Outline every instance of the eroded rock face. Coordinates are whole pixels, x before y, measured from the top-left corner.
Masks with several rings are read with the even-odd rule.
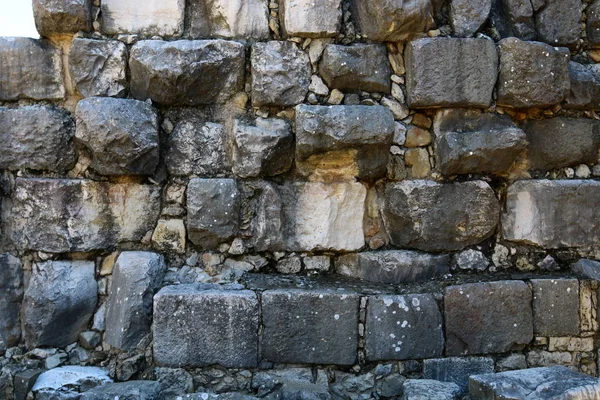
[[[192,0],[187,3],[186,11],[189,21],[189,33],[194,38],[219,37],[225,38],[250,39],[260,40],[269,38],[268,12],[267,0]]]
[[[101,3],[102,19],[102,33],[112,35],[127,33],[141,35],[144,37],[159,36],[164,37],[175,37],[180,36],[183,32],[185,0],[153,0],[145,1],[142,7],[136,0],[106,0]]]
[[[53,34],[76,33],[79,31],[90,31],[92,27],[91,8],[93,3],[89,0],[33,0],[33,11],[37,30],[43,38]]]
[[[23,296],[23,271],[21,261],[17,258],[9,254],[0,254],[0,352],[4,351],[8,348],[18,345],[21,337],[21,331],[19,310]]]
[[[309,0],[283,0],[279,3],[280,11],[281,26],[284,33],[290,37],[307,37],[316,38],[333,37],[337,35],[340,29],[342,17],[342,5],[340,0],[322,0],[318,2],[314,2]]]

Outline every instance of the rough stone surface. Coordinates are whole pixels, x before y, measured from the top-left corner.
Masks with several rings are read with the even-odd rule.
[[[258,371],[253,377],[252,382],[252,388],[260,394],[267,394],[266,398],[327,400],[331,398],[329,391],[327,373],[323,370],[318,370],[315,377],[312,370],[307,368],[291,368],[283,370]],[[251,400],[241,397],[238,399],[229,399],[232,400]]]
[[[339,0],[323,0],[316,2],[309,0],[283,0],[279,2],[280,10],[281,27],[284,34],[290,37],[306,37],[315,38],[334,37],[339,33],[342,17],[342,2]]]
[[[534,40],[536,35],[534,16],[534,2],[525,2],[517,0],[503,0],[493,2],[491,14],[491,20],[494,27],[502,37],[515,37],[527,40]],[[536,5],[539,5],[540,1],[535,1]]]
[[[356,44],[349,46],[330,44],[326,46],[319,65],[319,71],[329,88],[335,88],[343,91],[356,92],[362,91],[371,92],[390,93],[391,82],[389,77],[392,73],[385,46],[378,44]]]
[[[102,19],[102,33],[112,35],[128,33],[133,34],[138,34],[144,37],[158,36],[169,37],[175,37],[180,36],[183,32],[185,0],[151,0],[145,1],[142,7],[136,0],[103,0],[101,3]]]
[[[489,266],[490,262],[482,252],[472,249],[468,249],[454,255],[453,260],[454,266],[460,270],[483,271]]]
[[[258,360],[258,301],[255,292],[244,290],[223,290],[209,289],[205,290],[197,285],[180,285],[163,288],[154,298],[154,320],[153,325],[154,347],[154,358],[159,365],[178,367],[197,367],[218,364],[226,367],[241,368],[256,367]]]
[[[42,106],[27,106],[15,109],[0,107],[0,159],[0,169],[15,170],[22,169],[45,170],[57,172],[64,172],[70,169],[75,163],[75,153],[72,140],[74,127],[70,114],[61,109]]]
[[[135,349],[140,341],[150,332],[152,313],[152,299],[154,294],[161,286],[166,269],[166,265],[163,256],[155,253],[136,251],[138,252],[128,251],[120,254],[116,262],[112,275],[112,283],[108,301],[106,323],[105,342],[123,351],[130,351]]]
[[[190,181],[187,190],[187,204],[188,208],[187,221],[188,236],[191,242],[205,248],[213,248],[237,235],[239,224],[240,195],[235,180],[229,179],[203,179],[197,178]]]
[[[282,230],[282,200],[280,195],[275,186],[270,183],[266,183],[260,187],[260,192],[256,206],[255,216],[252,220],[250,229],[252,233],[252,237],[249,243],[256,251],[281,251],[284,247],[284,242]]]
[[[600,1],[595,1],[591,4],[590,4],[586,10],[587,17],[586,26],[587,39],[591,47],[598,48],[600,44]]]
[[[568,66],[570,79],[570,93],[565,102],[565,108],[576,109],[593,109],[595,110],[600,108],[600,71],[596,68],[594,64],[590,65],[584,65],[576,62],[570,61]]]
[[[23,335],[28,348],[32,349],[36,347],[45,346],[63,347],[77,341],[79,334],[87,328],[88,323],[92,317],[97,301],[97,286],[94,273],[94,263],[85,261],[50,261],[42,263],[34,264],[30,280],[24,295],[22,310],[22,319]]]
[[[448,358],[429,359],[423,361],[423,378],[454,383],[459,386],[461,395],[468,391],[469,376],[479,374],[494,373],[494,359],[486,357],[450,357]]]
[[[581,28],[580,23],[582,16],[582,3],[578,0],[546,0],[544,5],[535,15],[535,24],[538,40],[548,43],[554,46],[568,46],[575,45],[580,37]]]
[[[421,359],[441,356],[444,348],[443,319],[436,301],[432,295],[427,294],[403,295],[402,296],[386,295],[372,296],[368,298],[366,318],[366,336],[365,347],[367,360],[371,361],[390,360]]]
[[[103,175],[151,175],[156,168],[159,160],[158,129],[158,115],[154,108],[147,103],[135,100],[96,97],[82,100],[78,102],[75,114],[76,120],[76,128],[75,137],[76,143],[86,149],[91,155],[91,168]]]
[[[419,282],[440,277],[450,272],[450,257],[446,255],[435,255],[413,251],[403,250],[391,250],[385,251],[353,253],[340,256],[335,263],[336,273],[373,282],[396,284]]]
[[[171,105],[198,105],[224,102],[243,87],[245,70],[245,50],[243,45],[237,42],[221,40],[201,40],[191,41],[187,40],[171,41],[148,40],[136,43],[131,50],[129,64],[131,76],[130,89],[133,97],[143,101],[149,98],[160,104]]]
[[[585,277],[590,279],[594,279],[600,281],[600,262],[592,260],[586,259],[581,259],[572,265],[572,271],[577,274]]]
[[[189,23],[189,33],[192,38],[199,38],[214,37],[261,40],[269,38],[268,8],[268,2],[264,0],[192,0],[187,2],[186,12]]]
[[[92,26],[91,10],[92,2],[89,0],[33,0],[32,4],[36,28],[42,37],[46,37],[53,34],[76,33],[79,31],[90,31]]]
[[[0,69],[2,73],[0,77],[0,101],[12,101],[22,99],[45,100],[60,100],[64,98],[65,92],[61,72],[62,64],[60,50],[47,41],[18,37],[0,37]]]
[[[531,303],[532,294],[527,284],[521,281],[500,281],[485,283],[465,284],[446,288],[444,298],[444,308],[446,332],[446,354],[451,355],[498,353],[505,352],[522,347],[530,342],[533,338],[533,319],[531,307],[526,306]]]
[[[123,97],[127,86],[126,70],[127,58],[127,48],[122,42],[106,40],[94,40],[82,38],[74,38],[69,55],[69,72],[75,89],[84,97],[100,96]]]
[[[17,258],[9,254],[0,254],[0,353],[2,353],[7,349],[18,345],[21,337],[21,331],[19,311],[20,306],[23,296],[23,271],[21,261]]]
[[[547,248],[588,247],[597,246],[600,242],[600,232],[598,228],[599,215],[597,201],[600,190],[600,183],[588,180],[557,180],[553,181],[543,180],[517,181],[508,188],[506,210],[502,217],[503,237],[508,240],[527,243]]]
[[[568,65],[569,61],[569,54],[567,49],[556,48],[544,43],[523,41],[516,38],[502,39],[498,44],[498,51],[500,58],[497,93],[497,104],[516,108],[545,107],[559,103],[569,95],[570,86]]]
[[[284,363],[297,363],[353,365],[357,356],[359,298],[357,294],[325,290],[313,290],[291,289],[289,290],[270,290],[262,293],[262,320],[263,324],[262,357],[268,361]]]
[[[579,333],[579,281],[576,279],[535,279],[531,281],[533,293],[533,302],[534,330],[536,335],[545,336],[577,336]]]
[[[403,385],[403,395],[401,400],[419,400],[423,399],[434,400],[453,400],[458,398],[458,396],[461,392],[461,388],[453,382],[444,382],[427,379],[407,379]]]
[[[385,189],[383,214],[384,222],[393,245],[403,247],[408,247],[426,251],[445,251],[460,250],[470,245],[476,244],[486,239],[494,232],[499,218],[500,208],[494,192],[487,183],[480,181],[446,184],[423,180],[413,180],[388,184]]]
[[[454,34],[459,37],[467,37],[472,35],[478,31],[487,20],[492,6],[492,0],[452,0],[450,6],[450,22],[453,28]]]
[[[489,39],[428,38],[413,40],[407,45],[405,53],[407,99],[409,106],[414,108],[433,107],[478,107],[485,108],[490,105],[497,75],[498,57],[494,43]]]
[[[152,243],[157,250],[165,252],[173,252],[181,254],[185,254],[186,244],[186,234],[185,225],[183,219],[162,219],[157,222],[156,227],[152,235]]]
[[[32,391],[36,399],[45,400],[66,400],[79,399],[81,395],[80,393],[95,387],[110,383],[113,381],[108,375],[108,370],[96,367],[68,366],[64,366],[49,370],[41,374],[33,386]]]
[[[111,383],[96,387],[86,392],[81,396],[81,400],[113,400],[117,399],[124,400],[164,400],[164,398],[160,382],[150,381],[135,381]]]
[[[528,145],[525,133],[514,124],[510,117],[494,114],[482,113],[475,110],[450,109],[438,112],[435,121],[436,152],[437,166],[444,175],[471,174],[506,174],[512,167],[517,159],[526,149]]]

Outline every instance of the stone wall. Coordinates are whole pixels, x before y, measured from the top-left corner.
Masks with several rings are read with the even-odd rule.
[[[63,365],[101,367],[99,381],[159,380],[168,398],[190,392],[236,392],[292,398],[302,392],[319,398],[392,398],[401,394],[405,378],[426,378],[457,383],[463,392],[469,374],[561,364],[597,376],[598,324],[597,308],[600,249],[600,122],[600,2],[483,0],[318,0],[33,0],[36,24],[42,40],[0,37],[0,399],[24,399],[40,372]],[[34,398],[80,398],[72,391],[54,393],[37,381]]]

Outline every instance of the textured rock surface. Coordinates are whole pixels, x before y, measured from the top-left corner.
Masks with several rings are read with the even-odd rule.
[[[586,28],[587,38],[589,43],[592,47],[597,48],[600,44],[600,2],[596,1],[589,5],[586,11],[587,19],[586,24]]]
[[[243,45],[232,41],[216,40],[200,40],[196,41],[182,40],[170,42],[155,40],[149,40],[136,43],[131,50],[129,64],[131,77],[130,88],[133,97],[143,101],[149,98],[160,104],[171,105],[196,105],[225,102],[237,91],[243,88],[244,76],[245,50]]]
[[[290,37],[312,37],[316,38],[333,37],[337,35],[340,29],[342,17],[342,5],[340,0],[323,0],[316,2],[309,0],[283,0],[279,3],[280,11],[281,26],[284,33]]]
[[[4,352],[8,348],[18,345],[21,337],[21,331],[19,311],[20,306],[23,296],[23,271],[21,261],[17,258],[9,254],[0,254],[0,352]]]
[[[444,309],[446,332],[446,354],[451,355],[481,354],[506,352],[527,345],[533,338],[533,318],[531,308],[525,305],[531,304],[532,294],[527,284],[521,281],[499,281],[497,282],[468,284],[448,287],[445,291],[444,300]]]
[[[413,251],[400,250],[354,253],[340,256],[335,263],[336,273],[373,282],[396,284],[418,282],[440,277],[450,272],[450,259],[448,255],[435,255]]]
[[[535,24],[538,40],[548,43],[554,46],[575,45],[579,38],[581,30],[580,23],[582,16],[582,3],[578,0],[546,0],[544,5],[535,15]]]
[[[90,166],[98,173],[104,175],[149,175],[153,173],[157,166],[159,160],[158,129],[158,115],[154,108],[147,103],[135,100],[106,98],[96,97],[79,101],[75,112],[76,122],[76,128],[75,137],[77,144],[83,147],[90,153],[92,161]]]
[[[32,391],[36,398],[51,400],[67,400],[79,398],[80,396],[79,392],[87,390],[97,386],[101,386],[112,382],[112,380],[108,375],[108,370],[96,367],[66,366],[49,370],[41,374],[33,386]]]
[[[452,0],[450,6],[450,21],[455,35],[459,37],[465,37],[470,36],[479,30],[486,21],[489,15],[493,0]]]
[[[275,369],[268,371],[260,371],[253,376],[252,383],[252,388],[258,390],[259,394],[269,393],[267,397],[298,399],[330,399],[327,374],[322,370],[316,371],[316,376],[313,376],[312,370],[307,368],[290,368],[286,370],[279,370]],[[245,398],[236,398],[230,400],[253,400]]]
[[[184,15],[185,0],[151,0],[144,2],[143,7],[135,0],[105,0],[101,2],[102,20],[102,33],[112,35],[123,33],[139,34],[144,37],[158,36],[171,37],[177,37],[183,33]]]
[[[325,47],[319,66],[319,72],[329,88],[335,88],[344,91],[358,92],[359,91],[389,93],[391,85],[390,76],[392,72],[387,56],[387,52],[385,46],[378,44],[356,44],[349,46],[330,44]]]
[[[164,400],[164,398],[160,382],[150,381],[135,381],[111,383],[96,387],[87,391],[81,396],[81,400],[113,400],[117,399],[130,400]]]
[[[32,4],[36,28],[42,37],[46,37],[53,34],[76,33],[79,31],[90,31],[92,27],[91,9],[92,3],[90,0],[33,0]]]
[[[579,311],[580,307],[579,300],[579,283],[577,279],[535,279],[531,281],[533,293],[533,302],[534,330],[536,335],[545,336],[577,336],[579,333]]]
[[[494,2],[492,6],[491,17],[492,24],[501,37],[515,37],[527,40],[531,40],[535,39],[536,34],[534,22],[534,2],[525,2],[517,0],[504,0]],[[536,1],[536,7],[542,2]]]
[[[34,264],[30,280],[24,295],[22,310],[22,319],[23,335],[27,346],[31,349],[42,346],[48,346],[63,347],[77,341],[80,332],[85,330],[94,312],[97,301],[97,285],[94,274],[94,263],[85,261],[49,261],[42,263]]]
[[[0,101],[12,101],[20,99],[49,100],[59,100],[64,98],[65,92],[61,74],[62,63],[60,50],[47,41],[18,37],[0,37],[0,69],[2,73],[0,77]]]
[[[255,293],[247,290],[224,290],[206,289],[194,284],[164,287],[154,298],[154,319],[153,328],[155,361],[160,365],[178,367],[196,367],[217,364],[227,367],[247,368],[256,366],[258,361],[258,301]]]
[[[429,359],[423,361],[423,378],[454,383],[459,386],[461,394],[465,394],[468,390],[469,376],[479,374],[494,373],[494,359],[486,357],[448,357],[450,358]]]
[[[569,180],[532,180],[516,182],[508,188],[506,210],[502,217],[503,236],[508,240],[532,244],[548,248],[585,247],[597,246],[600,242],[600,232],[597,227],[599,222],[597,199],[600,192],[600,183],[593,181]]]
[[[269,39],[268,10],[267,1],[263,0],[192,0],[187,2],[186,12],[189,23],[189,33],[192,38],[216,37],[246,39]]]
[[[576,274],[583,276],[590,279],[600,280],[600,262],[588,259],[581,259],[572,265],[572,271]]]
[[[460,183],[444,184],[423,180],[414,180],[386,185],[383,214],[384,222],[393,245],[401,247],[408,247],[426,251],[443,251],[458,250],[483,241],[493,233],[498,222],[500,210],[498,202],[492,189],[484,181],[473,181]]]
[[[256,212],[251,224],[252,237],[250,241],[251,246],[257,251],[281,251],[284,247],[284,242],[282,228],[282,200],[280,195],[275,186],[268,182],[261,186],[256,208]]]
[[[457,398],[461,391],[459,386],[451,382],[444,382],[427,379],[407,379],[403,385],[403,395],[402,400],[418,400],[422,399],[435,400],[453,400]]]
[[[108,301],[106,323],[105,342],[123,351],[130,351],[135,349],[140,341],[150,333],[150,329],[152,317],[152,301],[154,293],[160,288],[166,268],[163,256],[155,253],[147,252],[133,252],[129,251],[120,254],[115,264],[112,276],[112,283]]]
[[[15,170],[20,169],[47,170],[57,172],[65,172],[75,164],[75,154],[72,141],[74,126],[70,114],[61,109],[42,106],[28,106],[16,109],[0,107],[0,159],[0,169]]]
[[[571,61],[568,66],[570,79],[570,93],[565,102],[565,108],[582,109],[600,109],[600,71],[593,65],[585,65]]]
[[[291,289],[266,291],[262,295],[262,320],[263,324],[262,357],[272,362],[352,365],[356,360],[357,354],[359,295],[342,292],[334,292],[326,290],[299,290]]]
[[[484,113],[474,110],[450,109],[438,112],[435,120],[436,154],[438,168],[445,175],[486,173],[495,174],[506,174],[511,168],[517,159],[527,148],[527,138],[524,132],[516,126],[508,116]]]

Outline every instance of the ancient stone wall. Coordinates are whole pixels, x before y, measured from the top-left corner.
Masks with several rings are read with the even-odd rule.
[[[561,364],[596,377],[598,357],[598,286],[600,250],[600,117],[600,2],[573,0],[413,0],[33,0],[36,24],[42,40],[0,37],[0,399],[45,399],[75,399],[92,386],[110,381],[151,380],[148,398],[173,398],[191,392],[235,392],[272,398],[350,399],[393,398],[420,387],[406,378],[434,379],[459,385],[428,389],[453,396],[466,392],[466,378],[473,374]],[[69,365],[69,382],[40,373]],[[82,396],[89,400],[115,397],[109,392]]]

